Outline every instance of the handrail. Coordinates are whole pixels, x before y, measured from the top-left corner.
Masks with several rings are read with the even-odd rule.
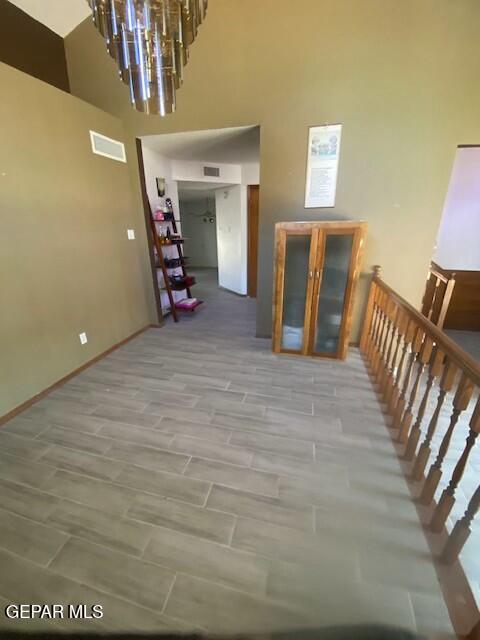
[[[467,639],[468,640],[480,640],[480,620],[472,630]]]
[[[431,263],[430,269],[430,273],[431,273],[440,280],[444,282],[445,283],[447,283],[451,278],[447,277],[442,271],[442,269],[438,264],[433,261]]]
[[[480,510],[480,488],[478,474],[473,466],[469,466],[470,457],[480,435],[480,365],[443,332],[441,328],[414,307],[381,279],[380,268],[376,266],[369,294],[360,344],[360,349],[386,411],[392,418],[390,428],[400,456],[404,463],[404,470],[417,502],[427,515],[423,523],[428,532],[443,536],[441,545],[435,543],[438,562],[444,567],[452,566],[459,558],[472,533],[472,524]],[[468,586],[465,586],[470,595],[472,622],[474,617],[478,634],[478,611]],[[453,519],[451,531],[446,530],[458,500],[457,511],[464,515]],[[462,484],[463,492],[458,489],[466,474],[470,482]],[[458,629],[459,634],[465,634],[465,629]]]
[[[480,386],[480,365],[472,357],[450,338],[440,329],[381,279],[378,275],[373,275],[373,282],[389,295],[392,299],[408,313],[422,329],[432,337],[434,341],[441,349],[459,368],[463,370],[476,385]]]

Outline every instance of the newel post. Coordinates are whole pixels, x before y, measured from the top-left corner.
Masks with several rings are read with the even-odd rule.
[[[468,636],[467,635],[467,640],[480,640],[480,620],[479,620],[476,625]]]
[[[373,267],[373,275],[370,288],[369,295],[363,322],[361,339],[360,342],[360,349],[362,353],[365,353],[370,336],[374,312],[376,292],[377,292],[377,288],[375,280],[381,278],[381,268],[378,264]]]

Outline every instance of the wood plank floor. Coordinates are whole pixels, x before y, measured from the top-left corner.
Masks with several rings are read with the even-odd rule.
[[[451,637],[452,631],[423,533],[360,356],[354,351],[345,363],[272,355],[269,342],[253,338],[255,303],[216,288],[212,272],[200,272],[198,293],[208,301],[195,315],[185,316],[180,324],[149,330],[61,387],[0,429],[0,604],[24,602],[104,604],[105,618],[92,622],[42,621],[28,628],[159,631],[195,629],[231,633],[293,629],[345,623],[374,622],[397,625],[436,637]],[[8,625],[0,616],[0,628]]]

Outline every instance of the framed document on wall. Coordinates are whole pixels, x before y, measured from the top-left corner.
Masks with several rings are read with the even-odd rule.
[[[309,129],[305,208],[335,207],[338,169],[342,131],[342,124],[315,126]]]

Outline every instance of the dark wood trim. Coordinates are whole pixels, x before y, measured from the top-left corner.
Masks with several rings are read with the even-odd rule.
[[[480,620],[479,620],[468,636],[468,640],[480,640]]]
[[[480,144],[461,144],[456,147],[458,148],[479,148],[480,146]]]
[[[257,298],[258,264],[259,234],[259,185],[248,185],[248,254],[247,258],[248,272],[247,283],[248,281],[247,291],[247,295],[253,298]]]
[[[432,262],[437,272],[448,281],[454,279],[455,285],[451,293],[451,297],[446,312],[443,326],[445,329],[471,331],[480,331],[480,271],[470,270],[446,269]]]
[[[111,353],[151,328],[160,328],[159,325],[150,324],[137,331],[133,334],[119,342],[62,378],[58,381],[51,385],[41,392],[23,403],[3,416],[0,416],[0,427],[4,424],[39,401],[50,393],[70,380],[86,369],[107,356]]]
[[[150,262],[152,274],[153,286],[155,298],[157,314],[157,320],[161,326],[163,323],[163,314],[162,310],[160,288],[158,283],[157,272],[154,256],[154,240],[152,228],[152,214],[146,186],[142,143],[140,139],[136,137],[136,146],[139,172],[140,182],[146,229],[147,238],[149,249]]]
[[[430,272],[434,274],[437,278],[441,279],[444,283],[448,282],[452,274],[453,274],[454,276],[455,272],[448,272],[441,267],[436,263],[433,260],[431,263]]]

